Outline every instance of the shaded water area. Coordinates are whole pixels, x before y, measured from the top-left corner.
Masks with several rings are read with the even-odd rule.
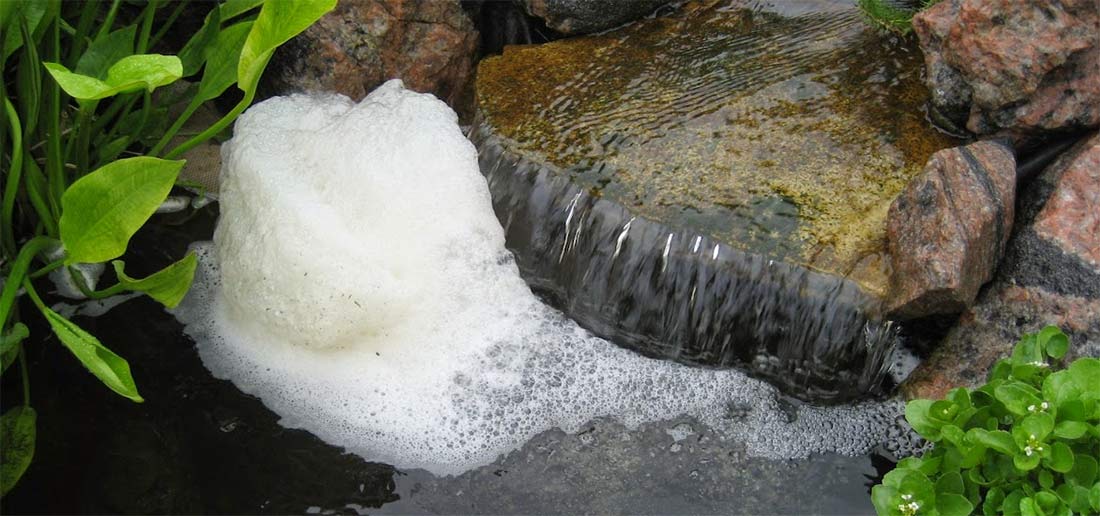
[[[753,6],[711,2],[689,4],[674,15],[646,20],[606,34],[506,49],[503,55],[482,61],[478,78],[478,118],[472,131],[498,214],[525,278],[553,303],[593,332],[649,355],[706,365],[742,366],[799,398],[821,401],[843,400],[879,391],[894,341],[893,329],[878,317],[880,300],[888,288],[885,217],[893,198],[935,150],[952,145],[949,139],[929,128],[921,113],[926,94],[920,79],[921,56],[910,44],[867,27],[852,4],[834,2]]]
[[[240,513],[253,514],[568,513],[591,512],[668,514],[673,513],[739,514],[743,513],[872,514],[868,488],[891,463],[878,454],[849,457],[830,454],[780,461],[750,457],[739,443],[726,439],[690,417],[650,423],[631,430],[612,420],[596,419],[572,435],[550,429],[495,462],[455,476],[438,477],[422,470],[402,470],[346,453],[304,431],[280,427],[277,416],[227,381],[216,379],[205,369],[180,324],[150,298],[131,298],[100,316],[77,315],[75,320],[129,360],[146,403],[134,404],[113,394],[85,371],[52,337],[28,343],[35,406],[39,408],[38,448],[34,462],[16,489],[2,500],[3,513]],[[154,271],[185,251],[187,242],[211,238],[216,204],[182,225],[170,224],[172,216],[161,216],[137,235],[126,263],[141,272]],[[19,400],[12,376],[4,379],[4,408]],[[786,418],[798,419],[801,404],[786,399]],[[729,406],[728,419],[748,417],[747,407]],[[34,336],[49,334],[35,319]],[[80,313],[95,313],[95,303],[79,308]]]

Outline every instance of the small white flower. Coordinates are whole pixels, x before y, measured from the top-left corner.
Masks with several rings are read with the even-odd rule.
[[[1034,452],[1031,446],[1026,446],[1024,449],[1025,454],[1030,457],[1033,453]]]
[[[912,499],[912,495],[910,494],[903,494],[901,497],[903,500],[908,501]]]
[[[1045,410],[1049,408],[1049,406],[1048,402],[1044,401],[1043,401],[1040,406],[1042,410]]]
[[[1027,410],[1030,412],[1034,412],[1038,409],[1037,408],[1034,404],[1027,406]]]

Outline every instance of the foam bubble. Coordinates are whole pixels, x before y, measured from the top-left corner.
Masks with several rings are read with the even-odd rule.
[[[177,311],[208,369],[263,400],[289,427],[302,428],[368,459],[450,475],[488,462],[554,426],[572,432],[595,417],[614,416],[629,426],[690,414],[728,438],[743,442],[749,455],[792,459],[822,452],[860,454],[883,441],[900,408],[896,401],[841,407],[784,407],[771,386],[733,370],[706,370],[643,357],[592,336],[532,295],[507,252],[472,145],[462,135],[453,112],[434,97],[406,91],[399,81],[389,81],[357,105],[340,96],[274,98],[252,107],[237,123],[234,139],[224,146],[220,219],[214,242],[196,245],[201,264],[192,292]]]

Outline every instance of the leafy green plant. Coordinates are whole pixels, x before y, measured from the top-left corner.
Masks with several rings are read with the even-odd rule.
[[[955,388],[942,400],[914,400],[908,403],[904,415],[913,429],[934,445],[924,456],[904,459],[871,490],[873,503],[879,515],[965,515],[980,511],[986,515],[1059,515],[1100,513],[1100,486],[1097,461],[1100,454],[1100,360],[1080,357],[1063,370],[1063,360],[1069,345],[1068,339],[1057,327],[1049,326],[1035,334],[1027,334],[1018,342],[1011,357],[998,361],[990,372],[988,383],[977,389]]]
[[[919,7],[915,8],[900,7],[897,3],[887,0],[857,0],[857,4],[866,19],[871,23],[886,30],[902,35],[909,34],[912,30],[912,18],[918,12],[937,4],[941,0],[920,0]]]
[[[46,275],[68,274],[86,298],[105,298],[127,291],[142,292],[168,307],[177,306],[189,288],[197,262],[193,253],[145,278],[130,278],[121,259],[133,235],[148,221],[176,184],[184,162],[175,158],[224,131],[254,100],[259,79],[275,49],[335,7],[335,0],[230,0],[202,5],[210,8],[202,26],[174,56],[154,52],[189,3],[159,0],[70,3],[57,0],[0,1],[0,67],[3,71],[0,93],[4,122],[0,124],[0,168],[4,172],[0,227],[3,285],[0,295],[0,374],[19,361],[24,403],[0,415],[0,495],[8,493],[31,463],[35,445],[36,413],[32,407],[25,349],[30,332],[22,320],[19,299],[24,296],[43,318],[64,347],[107,387],[131,401],[142,402],[128,362],[87,332],[46,305],[38,291]],[[186,136],[179,131],[202,104],[218,97],[235,83],[243,97],[228,113],[200,133]],[[111,261],[116,283],[100,291],[87,281],[81,269]],[[155,90],[183,79],[187,84],[178,95],[154,95]],[[166,124],[169,106],[187,106],[171,125]]]

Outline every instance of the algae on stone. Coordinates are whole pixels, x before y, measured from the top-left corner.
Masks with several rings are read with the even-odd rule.
[[[478,107],[483,121],[521,156],[561,169],[592,191],[626,206],[634,213],[669,225],[708,234],[740,249],[855,280],[872,294],[882,294],[886,285],[884,250],[885,215],[892,200],[934,151],[953,143],[927,126],[922,112],[926,94],[920,78],[921,54],[905,41],[865,27],[854,7],[833,5],[790,16],[759,10],[725,8],[715,3],[691,3],[675,15],[646,20],[609,33],[534,46],[508,47],[503,55],[483,61],[478,74]]]

